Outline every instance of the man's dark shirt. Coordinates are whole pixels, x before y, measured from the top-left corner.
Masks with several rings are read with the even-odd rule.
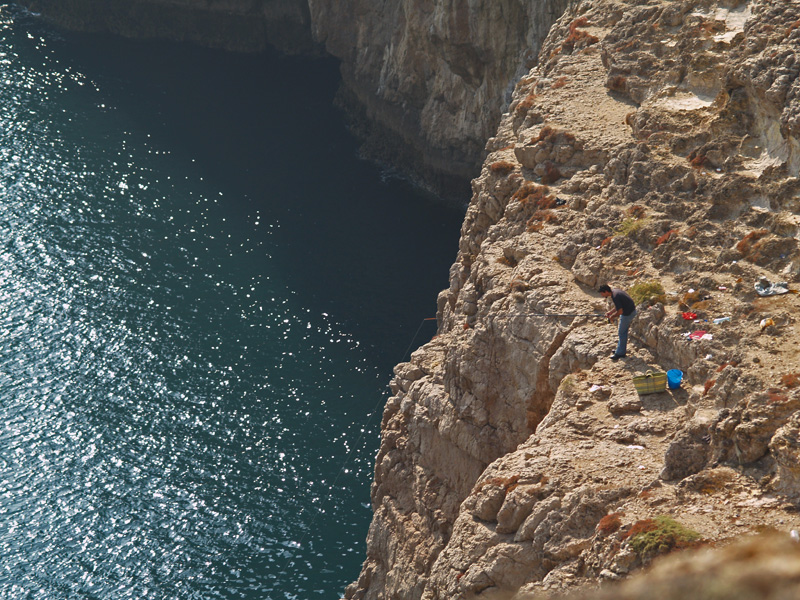
[[[620,289],[612,289],[612,294],[611,299],[617,309],[622,309],[623,316],[628,316],[634,312],[636,308],[636,306],[632,298],[624,291]]]

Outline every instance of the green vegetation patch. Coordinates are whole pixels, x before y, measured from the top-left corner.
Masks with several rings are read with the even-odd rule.
[[[645,519],[634,524],[628,534],[629,546],[643,559],[647,559],[676,550],[692,548],[699,546],[703,536],[697,532],[687,528],[668,516],[663,515],[652,519]]]
[[[614,231],[614,235],[619,236],[630,236],[640,230],[650,222],[650,218],[639,218],[629,217],[624,219],[618,228]]]
[[[562,380],[558,388],[565,393],[570,394],[574,392],[576,387],[575,377],[572,375],[566,375]]]
[[[636,304],[638,305],[644,302],[664,302],[666,298],[665,290],[660,282],[655,279],[650,281],[639,281],[629,288],[628,292]]]

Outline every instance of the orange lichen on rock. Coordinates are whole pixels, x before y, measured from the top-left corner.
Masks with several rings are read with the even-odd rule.
[[[622,524],[621,517],[622,513],[614,512],[603,517],[598,523],[596,528],[598,532],[607,535],[615,532],[620,529]]]
[[[696,168],[700,168],[705,165],[707,161],[707,157],[705,155],[697,153],[693,151],[687,158],[692,166]]]
[[[677,230],[672,229],[657,238],[656,243],[656,247],[668,241],[672,236],[679,234]]]
[[[581,27],[585,27],[589,25],[587,17],[579,17],[572,22],[569,27],[569,32],[567,37],[561,47],[570,51],[578,47],[585,47],[599,42],[599,38],[585,31],[578,29]]]
[[[790,373],[784,374],[781,378],[781,383],[788,388],[792,388],[797,387],[800,383],[800,373]]]
[[[506,492],[509,492],[518,486],[519,475],[513,475],[509,477],[496,477],[488,479],[478,484],[475,488],[474,493],[479,493],[485,486],[493,486],[505,488]]]
[[[492,173],[500,175],[507,175],[513,171],[516,166],[513,162],[502,160],[501,161],[497,161],[491,164],[489,168]]]
[[[532,91],[526,95],[526,97],[517,104],[515,110],[516,114],[519,114],[523,112],[527,112],[534,104],[537,97],[537,95]]]
[[[760,229],[752,231],[744,236],[745,237],[736,244],[736,249],[744,255],[747,256],[753,249],[754,244],[769,233],[767,229]]]
[[[623,92],[627,89],[627,78],[621,75],[617,75],[609,77],[606,83],[606,87],[612,91]]]
[[[512,200],[516,200],[522,204],[535,203],[537,208],[541,209],[546,208],[551,208],[555,203],[555,196],[549,196],[549,188],[545,185],[540,185],[530,181],[526,181],[512,196]]]
[[[544,164],[544,173],[542,176],[542,183],[547,185],[553,183],[562,177],[562,173],[555,164],[550,161],[546,161]]]
[[[556,213],[551,210],[548,209],[544,210],[537,210],[526,223],[528,232],[537,231],[542,229],[543,224],[548,223],[558,223],[559,219]]]

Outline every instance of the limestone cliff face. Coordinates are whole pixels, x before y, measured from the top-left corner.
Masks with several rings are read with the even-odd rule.
[[[520,80],[508,111],[487,146],[489,154],[474,187],[448,289],[439,295],[439,335],[397,367],[385,413],[373,491],[374,514],[363,573],[345,594],[348,599],[420,599],[521,598],[622,578],[651,561],[656,552],[643,550],[636,536],[658,528],[656,517],[667,514],[705,540],[721,545],[748,532],[800,528],[794,509],[800,498],[800,419],[797,295],[758,296],[753,285],[760,280],[800,282],[799,213],[800,3],[771,0],[583,0],[566,11],[543,44],[538,65]],[[608,308],[594,290],[603,281],[624,288],[656,283],[664,291],[640,304],[627,359],[610,361],[617,333],[601,319],[574,315],[603,313]],[[633,374],[675,368],[686,373],[681,389],[640,397],[632,384]],[[691,536],[657,546],[684,545]]]
[[[568,4],[568,0],[356,0],[334,2],[330,0],[309,0],[315,39],[324,43],[327,50],[342,61],[344,101],[350,113],[359,116],[357,123],[369,154],[382,158],[442,190],[468,191],[462,184],[478,173],[486,140],[493,134],[518,76],[531,67],[546,32]]]
[[[186,40],[235,50],[256,51],[270,44],[285,52],[310,54],[326,52],[340,59],[343,81],[340,98],[358,135],[364,140],[364,154],[386,162],[445,195],[465,201],[469,179],[476,175],[484,156],[485,142],[494,132],[517,78],[531,67],[544,36],[570,0],[310,0],[22,0],[25,5],[64,26],[88,31],[109,31],[130,36]]]

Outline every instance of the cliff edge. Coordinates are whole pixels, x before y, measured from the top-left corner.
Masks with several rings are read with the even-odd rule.
[[[538,65],[521,79],[497,132],[487,143],[488,158],[476,179],[448,289],[439,296],[439,334],[397,367],[386,409],[372,495],[374,514],[363,573],[346,591],[346,598],[450,599],[535,597],[624,578],[665,552],[698,546],[724,546],[737,537],[771,531],[797,535],[800,494],[800,358],[796,323],[800,302],[794,293],[760,296],[756,283],[773,291],[800,281],[798,235],[800,99],[800,3],[777,0],[583,0],[564,13],[542,46]],[[643,291],[627,359],[612,362],[616,328],[586,314],[606,312],[607,304],[594,290],[601,282]],[[631,380],[635,374],[679,368],[685,375],[680,389],[639,396]]]

